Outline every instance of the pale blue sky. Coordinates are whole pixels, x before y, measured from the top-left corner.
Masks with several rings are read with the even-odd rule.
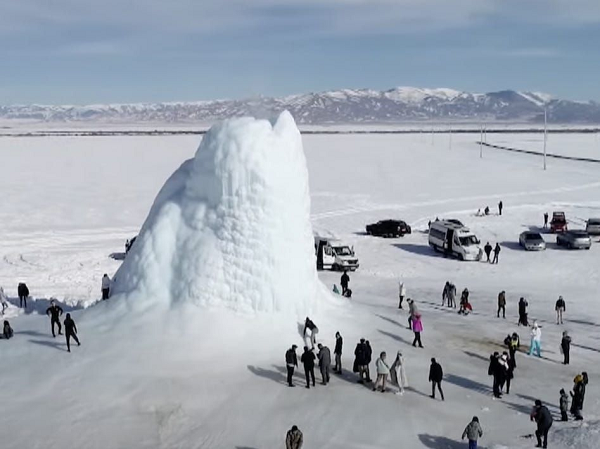
[[[340,88],[391,88],[397,86],[444,87],[481,92],[506,89],[543,91],[571,99],[600,100],[600,0],[165,0],[0,0],[0,104],[27,103],[88,103],[191,100],[289,94]]]

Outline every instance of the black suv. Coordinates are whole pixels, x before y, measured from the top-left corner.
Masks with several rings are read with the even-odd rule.
[[[366,230],[367,234],[375,236],[390,237],[394,237],[403,236],[406,234],[411,234],[412,231],[410,226],[405,222],[401,220],[383,220],[376,223],[367,225]]]

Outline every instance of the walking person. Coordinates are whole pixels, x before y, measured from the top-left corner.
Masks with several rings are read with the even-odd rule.
[[[412,345],[414,348],[418,344],[420,348],[424,348],[423,347],[421,340],[421,332],[423,332],[423,325],[421,320],[421,316],[418,312],[413,318],[412,323],[412,328],[414,335],[414,339]]]
[[[468,449],[477,449],[478,439],[483,436],[483,432],[481,427],[477,416],[474,416],[469,424],[468,424],[463,432],[462,437],[463,441],[467,437],[468,443]]]
[[[508,343],[509,354],[515,369],[517,367],[516,360],[516,353],[520,346],[520,340],[519,336],[515,331],[510,338],[509,342]]]
[[[405,282],[400,281],[399,284],[399,309],[403,309],[402,305],[404,300],[406,296],[406,289],[404,283]]]
[[[367,351],[366,343],[364,338],[362,338],[356,347],[354,352],[355,358],[354,362],[353,371],[354,372],[359,374],[359,378],[358,383],[364,383],[366,379]]]
[[[496,244],[493,251],[494,253],[494,257],[492,263],[493,264],[498,264],[499,258],[499,254],[501,250],[499,243],[496,243]]]
[[[105,273],[102,278],[101,285],[102,296],[102,300],[106,300],[109,299],[110,293],[111,284],[111,280],[107,274]]]
[[[4,316],[4,314],[5,310],[9,307],[8,305],[8,301],[5,293],[3,287],[0,286],[0,300],[1,308],[0,316]]]
[[[14,333],[14,332],[8,320],[4,320],[3,327],[3,335],[4,339],[8,339],[7,340],[13,337]]]
[[[515,362],[513,358],[509,356],[509,354],[505,352],[503,352],[503,358],[504,356],[507,363],[506,382],[506,394],[510,394],[510,390],[511,382],[514,377],[514,371],[516,367],[516,366]]]
[[[547,448],[548,434],[551,427],[553,423],[553,419],[551,414],[546,406],[542,405],[541,400],[536,400],[535,405],[531,414],[530,419],[537,423],[537,429],[535,433],[537,440],[537,446],[535,447]]]
[[[444,394],[442,389],[441,384],[443,377],[443,370],[441,365],[437,362],[435,358],[432,358],[430,367],[429,376],[429,380],[432,385],[432,393],[430,397],[435,400],[435,393],[436,385],[441,397],[442,401],[444,401]]]
[[[500,315],[500,311],[502,311],[503,317],[505,320],[506,295],[504,290],[498,294],[498,305],[497,316],[499,319]]]
[[[521,297],[519,301],[518,308],[519,306],[519,320],[518,325],[528,326],[528,316],[527,312],[528,302],[524,299],[526,298]]]
[[[558,300],[556,302],[555,309],[557,317],[556,320],[556,324],[563,324],[563,314],[566,310],[566,304],[562,296],[559,296]]]
[[[320,344],[318,344],[319,353],[318,354],[319,367],[322,378],[322,384],[327,385],[330,380],[330,374],[329,374],[331,363],[331,356],[329,348]]]
[[[26,309],[27,307],[27,300],[29,296],[30,292],[26,284],[24,283],[19,283],[18,286],[18,295],[20,302],[20,307]]]
[[[56,305],[55,301],[51,299],[50,303],[50,307],[46,311],[46,315],[50,316],[51,320],[51,325],[52,333],[53,337],[57,337],[56,336],[54,328],[55,324],[57,325],[58,329],[58,334],[62,336],[62,329],[60,321],[60,317],[63,313],[63,309],[60,306]]]
[[[531,331],[531,340],[529,352],[530,356],[536,353],[537,357],[541,357],[541,339],[542,335],[541,328],[535,321]]]
[[[544,228],[545,230],[548,226],[548,220],[549,216],[547,212],[545,212],[544,215]]]
[[[298,367],[298,363],[296,351],[297,345],[293,344],[291,348],[286,351],[285,356],[286,365],[287,371],[287,382],[289,387],[296,387],[293,383],[293,375],[296,367]]]
[[[576,420],[582,420],[583,418],[582,414],[583,404],[583,398],[584,394],[585,386],[583,382],[583,376],[579,373],[574,379],[574,384],[573,391],[569,393],[571,394],[572,400],[570,411],[574,416]]]
[[[501,200],[498,204],[498,209],[500,217],[502,214],[503,207],[503,203]]]
[[[303,331],[303,335],[306,344],[307,334],[307,330],[310,330],[311,334],[310,335],[310,339],[311,349],[315,350],[314,349],[316,344],[316,334],[317,336],[319,330],[318,329],[314,322],[308,317],[306,317],[305,324]]]
[[[381,385],[381,392],[384,393],[386,388],[386,384],[387,378],[390,372],[390,368],[386,361],[386,352],[381,352],[379,357],[376,361],[377,379],[373,391],[376,391],[379,385]]]
[[[301,357],[301,363],[303,363],[305,373],[306,381],[306,388],[310,390],[310,380],[312,380],[313,387],[315,387],[315,375],[314,371],[315,359],[316,358],[312,350],[309,350],[308,346],[304,346],[304,351]]]
[[[489,242],[489,240],[484,247],[484,250],[487,258],[487,262],[490,263],[491,261],[491,253],[493,248]]]
[[[398,350],[397,356],[395,360],[390,369],[390,380],[392,384],[397,386],[399,389],[398,393],[402,395],[404,391],[408,386],[408,383],[405,368],[405,362],[401,352]]]
[[[293,425],[291,429],[287,432],[286,437],[286,449],[301,449],[303,444],[303,434],[296,425]]]
[[[369,341],[367,340],[366,339],[365,345],[366,349],[365,353],[366,357],[365,362],[366,360],[365,372],[366,370],[366,380],[368,383],[372,382],[370,375],[370,364],[372,360],[372,349]]]
[[[343,345],[343,339],[340,333],[336,332],[335,336],[336,340],[334,351],[335,361],[334,373],[342,375],[342,363],[341,361]]]
[[[560,396],[559,403],[561,415],[561,421],[565,422],[568,421],[569,398],[569,397],[563,388],[560,391]]]
[[[569,336],[567,331],[563,331],[562,336],[560,348],[563,355],[563,364],[567,366],[570,362],[570,353],[571,337]]]
[[[71,338],[76,342],[78,346],[82,346],[77,336],[77,328],[75,323],[71,317],[71,316],[68,312],[64,321],[65,328],[65,332],[67,347],[68,352],[71,352],[70,347],[70,340]]]
[[[408,324],[408,329],[412,329],[412,323],[415,315],[419,313],[416,303],[411,299],[409,298],[407,301],[409,305]]]
[[[442,301],[441,306],[445,306],[446,302],[447,300],[449,304],[448,293],[448,291],[450,287],[450,282],[448,281],[446,281],[445,285],[442,292]]]
[[[341,277],[340,282],[342,289],[342,296],[346,296],[346,293],[348,289],[350,279],[346,269],[344,271]]]
[[[490,357],[490,362],[488,368],[488,375],[493,376],[493,393],[494,397],[499,398],[501,397],[500,383],[499,380],[499,352],[494,352]]]

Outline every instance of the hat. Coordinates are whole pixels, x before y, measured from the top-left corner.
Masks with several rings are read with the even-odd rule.
[[[535,400],[535,405],[538,406],[542,406],[542,402],[538,399],[539,400]]]
[[[297,345],[293,344],[292,347],[292,349],[297,349]]]

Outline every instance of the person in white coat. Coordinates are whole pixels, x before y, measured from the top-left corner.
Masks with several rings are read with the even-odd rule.
[[[4,291],[3,287],[0,286],[0,302],[2,310],[1,311],[0,315],[2,315],[3,316],[5,311],[8,307],[8,302],[7,297]]]
[[[401,280],[399,283],[399,309],[403,309],[402,305],[404,300],[406,297],[406,289],[404,284]]]
[[[102,280],[101,285],[102,295],[102,299],[104,300],[108,299],[110,294],[111,280],[107,274],[104,274]]]
[[[373,389],[375,392],[381,383],[381,393],[385,392],[386,386],[387,377],[390,373],[390,369],[386,361],[386,353],[382,352],[376,362],[377,376],[377,380]]]
[[[541,335],[542,337],[541,327],[534,321],[531,332],[531,340],[529,352],[529,355],[533,355],[534,353],[539,357],[541,357]]]
[[[403,394],[406,387],[408,387],[408,383],[406,374],[405,369],[405,362],[401,352],[398,350],[397,356],[395,360],[390,369],[390,379],[391,383],[399,388],[399,394]]]

